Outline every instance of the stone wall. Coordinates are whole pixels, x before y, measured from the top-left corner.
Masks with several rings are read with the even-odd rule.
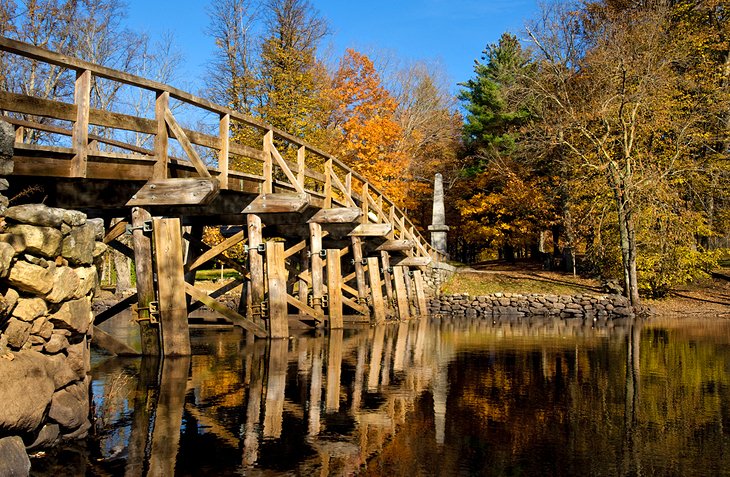
[[[440,296],[441,286],[456,272],[456,268],[453,266],[443,262],[432,262],[424,274],[424,280],[428,296]]]
[[[90,340],[93,328],[92,323],[91,301],[97,285],[97,271],[93,261],[103,253],[103,222],[91,221],[81,212],[53,208],[38,204],[7,207],[9,200],[0,193],[0,475],[26,475],[30,467],[28,453],[50,446],[61,440],[83,438],[89,430]],[[6,179],[0,179],[0,188],[3,192],[8,186]],[[0,163],[3,174],[7,172]]]
[[[634,310],[630,306],[626,298],[620,295],[554,295],[503,293],[496,293],[484,296],[454,295],[446,295],[432,299],[429,308],[432,315],[454,315],[471,317],[522,316],[548,316],[566,318],[587,318],[608,319],[622,317],[634,317]]]

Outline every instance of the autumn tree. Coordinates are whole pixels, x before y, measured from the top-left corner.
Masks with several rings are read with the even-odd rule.
[[[330,117],[329,128],[336,133],[333,146],[336,155],[357,172],[365,177],[402,208],[408,204],[408,183],[410,179],[408,157],[398,150],[398,144],[402,137],[403,132],[395,117],[397,103],[390,93],[382,86],[380,77],[371,60],[366,56],[349,48],[342,59],[334,76],[331,95],[335,107]]]
[[[257,112],[267,122],[292,134],[306,138],[315,130],[323,125],[326,114],[323,101],[322,90],[327,83],[325,69],[317,60],[316,53],[319,43],[329,32],[326,22],[313,7],[308,0],[267,0],[264,4],[264,33],[261,45],[260,72]]]

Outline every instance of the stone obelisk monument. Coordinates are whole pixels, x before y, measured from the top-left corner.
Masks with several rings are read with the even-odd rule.
[[[427,228],[431,233],[431,246],[445,255],[447,252],[447,232],[449,228],[445,223],[445,216],[444,197],[442,175],[439,173],[435,174],[433,201],[433,211],[432,224]]]

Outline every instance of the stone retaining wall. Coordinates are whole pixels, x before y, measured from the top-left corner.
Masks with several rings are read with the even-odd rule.
[[[455,315],[471,317],[518,316],[553,316],[565,318],[601,318],[634,317],[634,311],[630,306],[626,298],[620,295],[577,295],[573,296],[561,295],[495,293],[486,296],[452,295],[447,295],[435,298],[430,301],[429,309],[432,315]]]
[[[102,242],[104,230],[102,222],[94,220],[89,221],[82,212],[53,208],[37,204],[8,207],[8,199],[0,193],[0,475],[26,475],[30,467],[29,453],[50,446],[61,440],[83,438],[89,430],[90,344],[93,318],[91,302],[97,283],[97,270],[93,263],[107,248]],[[7,190],[8,182],[0,178],[0,191]],[[0,164],[1,173],[7,174],[6,165]],[[0,151],[0,163],[8,156]]]
[[[423,275],[428,295],[433,296],[439,296],[440,294],[441,287],[456,271],[455,267],[443,262],[432,262]]]

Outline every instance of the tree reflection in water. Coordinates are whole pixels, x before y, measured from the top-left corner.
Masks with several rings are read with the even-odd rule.
[[[335,475],[719,475],[730,469],[730,399],[728,383],[730,364],[730,323],[722,320],[615,322],[594,326],[593,322],[529,319],[493,321],[446,318],[407,322],[316,336],[305,335],[285,340],[247,342],[237,331],[193,331],[193,357],[158,360],[108,360],[95,367],[93,379],[97,413],[109,407],[103,426],[99,424],[84,467],[64,470],[74,474],[105,475]],[[58,470],[52,456],[32,462],[39,475]],[[128,388],[105,394],[121,371],[139,378],[124,380]]]

